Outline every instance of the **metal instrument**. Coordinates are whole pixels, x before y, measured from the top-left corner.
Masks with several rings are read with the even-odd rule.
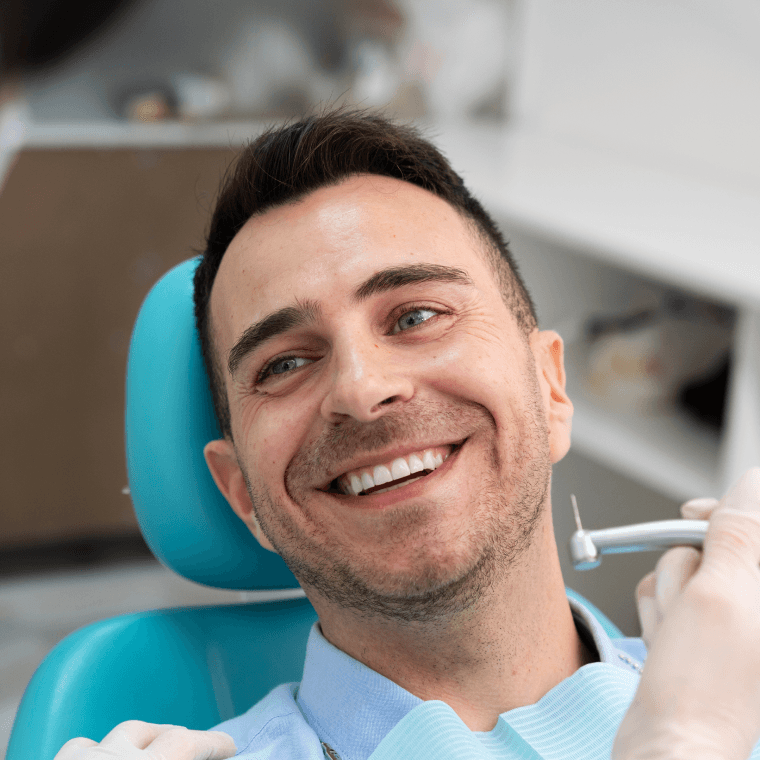
[[[666,549],[676,546],[693,546],[701,549],[709,521],[674,519],[596,530],[585,530],[582,526],[575,496],[571,495],[577,530],[570,539],[569,546],[571,560],[576,570],[587,570],[600,566],[602,554],[625,553]]]

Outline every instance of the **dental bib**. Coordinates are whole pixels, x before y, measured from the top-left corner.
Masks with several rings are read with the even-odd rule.
[[[412,758],[420,760],[541,760],[541,756],[531,747],[500,717],[495,728],[484,735],[470,731],[453,710],[445,703],[438,701],[428,701],[414,709],[388,734],[372,754],[369,760],[405,760]]]
[[[494,729],[488,732],[472,732],[449,706],[439,701],[424,702],[407,714],[381,742],[370,756],[370,760],[531,760],[608,760],[617,729],[634,695],[639,679],[638,675],[604,663],[593,663],[580,669],[549,692],[535,704],[518,708],[500,716]]]

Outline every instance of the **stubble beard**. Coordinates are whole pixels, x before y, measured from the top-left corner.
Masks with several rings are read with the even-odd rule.
[[[547,501],[551,470],[547,430],[537,384],[509,442],[510,460],[502,463],[496,440],[496,425],[490,413],[477,403],[460,403],[444,409],[438,403],[409,402],[399,414],[388,414],[369,424],[347,423],[326,432],[308,451],[299,452],[286,471],[286,491],[297,504],[303,493],[298,484],[314,483],[330,462],[341,462],[358,451],[371,453],[395,441],[418,439],[423,432],[441,431],[441,440],[452,440],[452,431],[480,430],[490,424],[493,434],[488,466],[483,474],[479,508],[473,511],[480,523],[469,526],[469,550],[467,560],[450,569],[424,560],[405,573],[378,570],[320,526],[315,526],[312,535],[305,535],[287,516],[287,509],[266,488],[251,480],[241,463],[252,504],[262,530],[307,592],[313,591],[331,603],[367,616],[410,622],[443,624],[482,601],[490,589],[518,566],[521,557],[531,545]],[[404,536],[415,530],[423,541],[435,541],[438,534],[427,522],[427,508],[413,505],[393,515],[388,524],[394,536]]]

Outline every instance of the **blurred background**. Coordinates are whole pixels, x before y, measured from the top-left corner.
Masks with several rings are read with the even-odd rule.
[[[535,298],[542,327],[557,329],[566,340],[569,389],[576,406],[573,450],[555,469],[552,486],[556,528],[568,584],[594,601],[630,636],[638,631],[632,591],[656,555],[607,557],[601,570],[576,574],[561,551],[573,529],[570,494],[576,494],[585,528],[677,517],[679,503],[694,496],[719,495],[748,467],[760,463],[760,5],[754,0],[265,0],[83,2],[80,21],[52,0],[22,12],[0,11],[0,58],[10,63],[0,93],[0,509],[0,749],[4,746],[22,689],[41,658],[64,634],[92,620],[135,609],[240,600],[240,593],[207,590],[173,576],[151,558],[136,525],[126,487],[123,441],[123,385],[130,330],[142,299],[159,275],[198,250],[220,178],[240,145],[271,123],[345,101],[422,125],[502,225]],[[60,40],[72,22],[97,30],[68,54]]]

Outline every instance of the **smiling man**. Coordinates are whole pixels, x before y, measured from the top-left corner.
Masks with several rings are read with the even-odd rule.
[[[499,231],[437,150],[412,131],[376,117],[341,113],[317,117],[265,134],[248,147],[227,180],[211,223],[207,249],[196,275],[196,317],[223,438],[206,445],[206,460],[220,490],[262,545],[280,554],[304,587],[320,618],[311,635],[302,684],[281,686],[248,713],[223,726],[245,757],[322,757],[323,743],[344,759],[368,758],[398,721],[426,700],[445,701],[478,736],[492,737],[500,715],[535,704],[585,664],[597,661],[614,684],[634,678],[640,662],[612,644],[591,614],[566,598],[553,531],[550,500],[551,468],[569,449],[572,405],[565,392],[562,339],[554,332],[538,330],[533,306]],[[573,689],[546,702],[557,714],[550,725],[533,728],[533,739],[576,732]],[[622,715],[626,704],[605,705],[606,686],[589,691],[577,683],[588,705]],[[598,737],[598,757],[609,753],[615,727]],[[526,725],[540,715],[523,715]]]
[[[264,547],[280,553],[299,579],[320,617],[309,638],[302,682],[279,686],[246,713],[208,732],[131,721],[118,725],[99,743],[80,736],[64,745],[55,760],[222,760],[235,754],[248,760],[451,760],[468,757],[520,760],[683,760],[744,760],[760,735],[760,571],[760,468],[753,468],[722,500],[696,499],[682,506],[684,517],[711,518],[703,553],[682,547],[668,551],[639,587],[660,622],[647,631],[652,647],[646,673],[639,679],[644,649],[640,640],[610,640],[588,609],[565,596],[551,522],[551,466],[569,450],[572,406],[565,392],[562,340],[554,331],[539,331],[531,302],[501,235],[440,154],[413,131],[361,113],[331,113],[266,133],[245,149],[221,192],[195,282],[196,318],[222,436],[205,447],[209,469],[233,509]]]

